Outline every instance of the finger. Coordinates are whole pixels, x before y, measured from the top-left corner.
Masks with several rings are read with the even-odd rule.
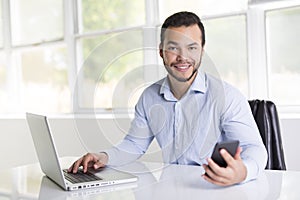
[[[211,170],[209,166],[205,165],[203,165],[203,166],[205,170],[205,174],[202,175],[203,178],[207,181],[214,184],[219,185],[225,185],[226,183],[226,179],[221,176],[220,176],[216,174]]]
[[[94,163],[98,161],[92,154],[89,153],[87,154],[83,157],[82,165],[83,167],[83,172],[86,173],[89,166],[89,163],[92,162]]]
[[[240,155],[242,151],[242,147],[238,147],[237,150],[237,151],[234,157],[236,159],[241,159],[241,156]]]
[[[213,172],[208,165],[203,165],[203,167],[205,171],[204,175],[209,177],[209,178],[215,174]]]
[[[227,164],[228,165],[230,165],[233,161],[234,163],[234,159],[225,149],[221,149],[220,152],[221,155]]]
[[[104,167],[104,164],[101,159],[95,156],[94,155],[93,161],[94,165],[93,163],[93,168],[96,169],[101,168],[99,167]]]
[[[204,172],[205,170],[204,174],[208,176],[208,173],[211,173],[210,170],[209,166],[204,164],[203,166]]]
[[[225,174],[226,174],[224,170],[226,169],[222,167],[221,167],[217,164],[210,158],[208,160],[208,166],[206,171],[210,177],[211,178],[215,180],[218,179],[223,178]]]
[[[83,158],[81,158],[79,159],[73,163],[71,171],[74,173],[77,173],[78,169],[81,165]]]
[[[68,168],[68,172],[71,172],[73,170],[74,164],[74,163]]]
[[[97,169],[105,166],[105,164],[100,161],[97,162],[93,165],[94,169]]]
[[[97,160],[94,165],[94,169],[99,169],[97,168],[104,167],[105,166],[107,162],[106,162],[104,157],[103,156],[101,157],[100,155],[98,159],[97,157]]]
[[[210,158],[207,159],[208,165],[208,169],[212,171],[214,173],[218,175],[222,175],[223,172],[222,167],[221,167]]]
[[[205,179],[203,180],[205,180],[213,184],[220,186],[225,186],[229,185],[225,182],[218,181],[213,179],[205,174],[201,176]]]
[[[97,169],[101,167],[105,167],[105,165],[106,165],[108,161],[108,157],[107,153],[103,152],[98,153],[100,154],[95,154],[96,158],[97,156],[98,161],[96,163],[95,161],[94,168],[95,169]]]

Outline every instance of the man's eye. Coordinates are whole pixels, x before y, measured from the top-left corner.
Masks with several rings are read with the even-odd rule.
[[[197,50],[197,47],[192,47],[194,46],[188,48],[191,50]]]
[[[176,51],[177,49],[177,47],[168,47],[168,51]]]

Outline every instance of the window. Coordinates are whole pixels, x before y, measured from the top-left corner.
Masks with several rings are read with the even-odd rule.
[[[66,59],[66,48],[63,42],[64,31],[63,22],[63,1],[59,0],[47,0],[42,2],[37,0],[19,1],[21,0],[3,0],[1,3],[1,11],[4,21],[0,22],[1,32],[1,46],[3,47],[0,53],[0,86],[1,90],[0,94],[1,98],[0,113],[16,113],[28,111],[37,112],[61,112],[70,111],[70,92],[68,80],[68,75]]]
[[[84,61],[80,69],[78,76],[79,101],[79,107],[82,109],[95,109],[104,108],[108,109],[115,108],[126,108],[128,107],[133,108],[137,100],[129,101],[131,98],[130,94],[134,86],[143,79],[143,74],[142,69],[143,65],[142,38],[142,30],[133,30],[131,31],[127,31],[117,34],[113,34],[108,37],[103,37],[107,39],[105,41],[102,37],[91,39],[84,39],[80,40],[82,48],[85,52],[89,52]],[[139,73],[135,73],[137,68],[141,69]],[[92,44],[98,44],[94,48]]]
[[[79,31],[77,43],[77,57],[83,59],[78,62],[83,64],[78,66],[79,72],[77,75],[77,87],[75,90],[76,95],[74,101],[78,104],[78,108],[73,109],[87,110],[116,109],[133,108],[137,100],[136,95],[131,94],[137,83],[143,82],[143,70],[135,70],[143,68],[143,27],[146,23],[145,10],[145,2],[140,0],[125,1],[121,0],[111,1],[107,0],[101,2],[93,0],[85,0],[78,3],[79,23]],[[126,80],[129,76],[131,80]]]
[[[28,111],[34,110],[36,112],[44,112],[46,107],[49,112],[70,112],[70,91],[68,83],[68,75],[66,57],[66,48],[64,44],[57,44],[55,45],[48,45],[44,47],[37,47],[24,50],[19,50],[14,52],[14,58],[19,61],[19,64],[22,70],[22,96],[25,110]]]
[[[12,39],[12,45],[15,46],[29,44],[39,43],[63,38],[63,1],[59,0],[45,0],[41,1],[37,0],[11,0],[10,4]]]
[[[268,58],[269,80],[269,86],[270,98],[276,100],[281,105],[295,105],[300,106],[300,92],[299,88],[300,82],[300,59],[299,55],[300,49],[300,37],[299,39],[300,31],[300,6],[295,8],[291,8],[268,11],[266,13],[266,26]]]
[[[300,72],[299,63],[300,41],[298,36],[300,32],[300,3],[292,0],[281,1],[239,0],[189,0],[188,4],[184,1],[162,0],[46,0],[42,1],[38,0],[0,0],[0,13],[3,17],[0,25],[0,113],[22,113],[26,111],[48,113],[101,112],[106,113],[112,109],[117,112],[133,108],[143,89],[166,74],[161,59],[158,54],[159,34],[160,26],[167,17],[176,12],[185,10],[194,12],[200,16],[205,27],[207,39],[205,50],[206,54],[202,61],[202,67],[214,68],[216,75],[235,86],[248,98],[272,99],[278,106],[300,106],[300,95],[297,88],[300,82]]]
[[[174,0],[165,0],[163,1],[159,1],[160,5],[160,21],[163,22],[167,17],[176,12],[183,11],[190,11],[195,13],[200,17],[213,16],[217,15],[221,15],[229,13],[233,13],[242,11],[246,11],[248,2],[247,0],[227,0],[223,1],[215,0],[189,0],[188,3],[185,1],[177,1],[174,4]]]
[[[128,1],[122,0],[113,0],[115,1],[107,0],[100,0],[102,1],[94,0],[79,0],[78,7],[78,13],[80,14],[79,25],[79,32],[90,32],[108,30],[112,30],[121,28],[125,28],[144,25],[146,17],[145,16],[145,2],[140,0],[132,0]]]
[[[203,22],[206,29],[206,34],[207,40],[205,48],[206,53],[208,57],[212,60],[213,64],[212,66],[203,66],[209,71],[213,69],[207,69],[207,68],[214,67],[221,79],[226,81],[239,88],[242,93],[246,96],[248,96],[248,75],[247,52],[246,27],[246,15],[237,15],[235,16],[231,16],[204,20]]]

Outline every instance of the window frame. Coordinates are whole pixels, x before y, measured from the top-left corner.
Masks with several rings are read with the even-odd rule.
[[[249,80],[250,90],[249,99],[255,99],[259,98],[274,101],[276,104],[276,100],[270,99],[270,82],[271,70],[269,64],[266,27],[266,13],[270,11],[278,10],[282,10],[291,8],[295,8],[300,6],[300,1],[296,0],[276,1],[271,0],[264,3],[259,3],[249,4],[247,16],[249,29],[248,28],[249,59],[248,57],[249,69]],[[300,114],[300,105],[282,105],[278,104],[277,106],[278,112],[284,116],[291,116],[295,114],[297,115]]]

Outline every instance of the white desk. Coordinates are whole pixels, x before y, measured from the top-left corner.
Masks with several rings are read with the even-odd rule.
[[[76,199],[108,199],[129,200],[133,199],[140,200],[154,200],[161,199],[165,200],[172,199],[182,199],[186,200],[195,199],[228,199],[232,200],[239,199],[251,199],[255,200],[264,199],[286,199],[291,200],[296,199],[300,199],[300,172],[290,171],[266,171],[256,180],[244,184],[227,187],[219,187],[206,182],[201,178],[202,167],[177,165],[164,165],[156,163],[135,163],[133,166],[124,168],[127,171],[134,172],[139,178],[138,182],[132,184],[128,184],[83,190],[72,192],[63,191],[61,188],[44,176],[40,169],[38,164],[20,167],[0,171],[0,200],[15,199],[39,199],[44,200],[53,199],[57,200]],[[66,163],[62,166],[68,166]]]

